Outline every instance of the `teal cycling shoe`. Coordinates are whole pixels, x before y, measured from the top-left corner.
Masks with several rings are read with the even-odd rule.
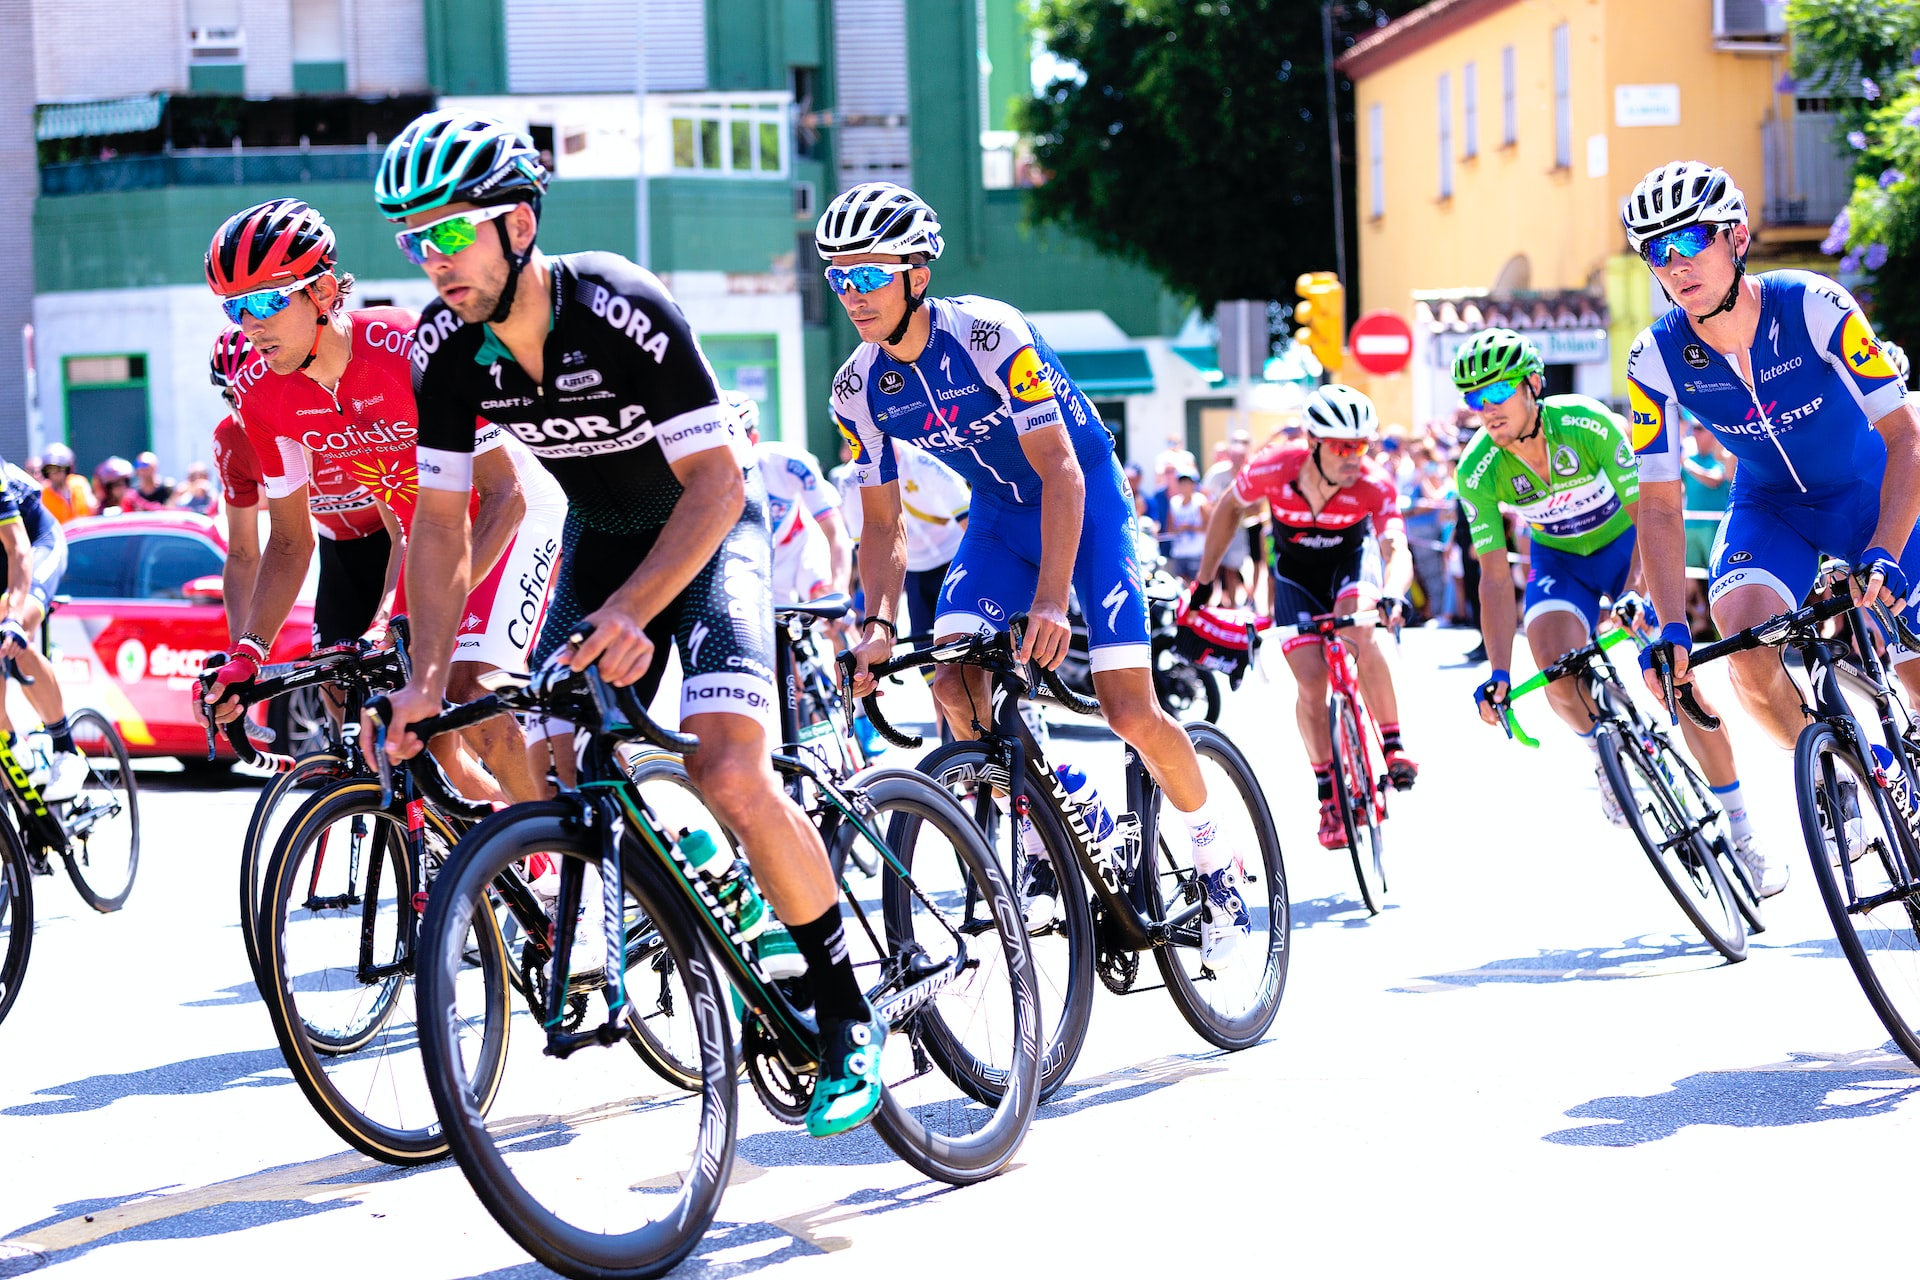
[[[842,1134],[864,1123],[878,1107],[884,1094],[880,1073],[881,1050],[887,1034],[886,1024],[876,1017],[866,1022],[830,1022],[822,1031],[822,1059],[807,1118],[807,1130],[812,1137],[825,1138]]]

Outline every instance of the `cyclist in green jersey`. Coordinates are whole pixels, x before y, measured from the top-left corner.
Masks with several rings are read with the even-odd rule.
[[[1477,334],[1458,350],[1452,378],[1483,424],[1463,453],[1457,471],[1458,491],[1481,566],[1482,629],[1493,671],[1474,696],[1482,720],[1498,726],[1509,689],[1516,612],[1501,508],[1515,510],[1528,524],[1533,553],[1524,600],[1526,635],[1536,666],[1544,666],[1588,642],[1600,622],[1600,600],[1618,598],[1638,572],[1634,519],[1639,495],[1637,463],[1624,423],[1602,404],[1581,395],[1542,396],[1544,362],[1532,342],[1511,330],[1493,329]],[[1786,860],[1765,858],[1751,829],[1730,742],[1724,732],[1707,733],[1683,718],[1681,727],[1689,747],[1729,817],[1739,854],[1763,896],[1777,893],[1787,884]],[[1556,681],[1545,692],[1559,717],[1597,753],[1594,720],[1573,681]],[[1596,753],[1595,769],[1603,810],[1611,823],[1625,825],[1620,805],[1605,781]]]

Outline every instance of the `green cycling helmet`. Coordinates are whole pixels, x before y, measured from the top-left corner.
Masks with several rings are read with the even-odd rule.
[[[1493,328],[1476,334],[1458,349],[1452,368],[1452,380],[1458,390],[1465,392],[1477,390],[1494,383],[1512,380],[1544,372],[1544,362],[1537,348],[1531,340],[1509,329]]]
[[[385,218],[396,221],[453,203],[496,205],[522,201],[537,205],[550,176],[530,138],[492,118],[462,111],[442,110],[422,115],[409,124],[387,147],[377,174],[375,197]]]

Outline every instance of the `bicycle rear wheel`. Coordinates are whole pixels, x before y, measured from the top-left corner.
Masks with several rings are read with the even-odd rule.
[[[1758,888],[1740,857],[1724,809],[1690,759],[1679,751],[1669,751],[1665,758],[1676,772],[1675,795],[1692,820],[1702,824],[1702,836],[1721,868],[1751,936],[1765,931]],[[1710,822],[1704,819],[1708,813],[1716,815]]]
[[[1249,762],[1225,733],[1209,723],[1184,725],[1197,753],[1218,835],[1243,868],[1241,893],[1251,918],[1252,934],[1242,941],[1226,971],[1216,974],[1202,963],[1200,953],[1200,892],[1193,874],[1190,841],[1185,824],[1163,801],[1145,878],[1153,917],[1167,924],[1169,941],[1152,952],[1172,998],[1192,1028],[1208,1042],[1232,1051],[1259,1043],[1277,1014],[1288,974],[1290,905],[1278,836],[1261,787]]]
[[[0,821],[0,1021],[4,1019],[16,998],[28,964],[34,925],[31,869],[26,853],[10,823]]]
[[[1093,999],[1098,941],[1087,888],[1081,878],[1073,842],[1052,807],[1036,799],[1047,793],[1042,765],[1029,760],[1027,787],[1031,819],[1047,854],[1046,865],[1038,866],[1029,858],[1007,804],[1006,772],[980,743],[960,740],[935,750],[922,759],[917,768],[957,800],[982,835],[1024,915],[1020,894],[1036,874],[1051,885],[1056,907],[1053,918],[1044,924],[1028,923],[1029,946],[1040,1003],[1041,1066],[1038,1087],[1042,1102],[1065,1084],[1084,1044]],[[1100,958],[1111,968],[1137,973],[1138,955],[1129,951]]]
[[[467,963],[465,938],[492,915],[488,886],[516,862],[538,853],[598,865],[597,836],[580,829],[577,807],[559,800],[517,805],[484,821],[466,836],[436,881],[420,934],[419,999],[427,1080],[455,1156],[482,1203],[513,1239],[547,1267],[574,1277],[654,1277],[669,1271],[692,1251],[712,1221],[732,1166],[737,1109],[735,1063],[726,1014],[726,986],[701,941],[690,908],[635,834],[623,850],[627,903],[655,923],[686,992],[699,1042],[700,1088],[691,1094],[665,1082],[623,1048],[585,1047],[564,1058],[545,1055],[546,1037],[537,1025],[516,1039],[493,1113],[471,1087],[470,1044],[456,1032]],[[585,1016],[595,1022],[605,1017],[605,1007],[596,999]]]
[[[241,929],[251,971],[260,978],[260,947],[258,937],[258,919],[266,868],[278,839],[313,787],[347,776],[352,771],[349,763],[341,753],[329,750],[302,756],[288,772],[275,776],[260,794],[253,809],[243,843],[240,862],[239,883]]]
[[[268,1007],[284,1057],[310,1103],[341,1138],[369,1156],[394,1164],[417,1164],[441,1158],[448,1149],[421,1066],[416,1005],[404,997],[417,965],[412,924],[420,889],[406,847],[405,807],[381,808],[379,782],[364,778],[344,781],[310,799],[286,830],[270,862],[261,916],[262,970]],[[493,913],[476,918],[463,939],[455,1006],[445,1012],[463,1043],[471,1071],[465,1087],[485,1104],[496,1088],[503,1068],[508,1028],[507,953]],[[423,871],[430,880],[454,843],[453,833],[428,810]]]
[[[93,708],[80,708],[68,716],[74,741],[87,761],[87,773],[80,791],[73,800],[51,806],[68,837],[65,865],[76,890],[91,907],[103,913],[121,909],[130,894],[137,870],[140,845],[137,787],[129,754],[119,735],[105,717]]]
[[[1363,902],[1371,915],[1378,915],[1384,903],[1386,888],[1382,839],[1376,793],[1377,782],[1369,773],[1366,746],[1361,736],[1354,707],[1347,695],[1336,693],[1329,696],[1329,730],[1333,786],[1346,834],[1350,856]]]
[[[1637,734],[1623,732],[1618,721],[1606,720],[1599,727],[1601,761],[1608,785],[1612,787],[1632,831],[1661,879],[1690,922],[1714,949],[1732,963],[1746,958],[1747,932],[1737,899],[1718,858],[1712,854],[1695,821],[1674,793],[1674,752],[1664,748],[1657,760],[1649,755]]]
[[[1807,725],[1795,745],[1796,790],[1803,831],[1819,888],[1843,952],[1872,1008],[1903,1053],[1920,1064],[1920,878],[1914,874],[1920,863],[1910,831],[1894,817],[1890,799],[1855,753],[1826,723]]]

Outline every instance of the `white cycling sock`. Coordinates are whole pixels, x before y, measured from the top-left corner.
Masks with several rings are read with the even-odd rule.
[[[1751,837],[1752,830],[1740,783],[1736,781],[1724,787],[1709,787],[1724,807],[1736,842]]]
[[[1169,800],[1169,804],[1185,823],[1189,832],[1194,867],[1197,874],[1206,875],[1226,865],[1232,859],[1232,851],[1225,840],[1221,839],[1209,803],[1204,802],[1199,809],[1191,813],[1179,810]]]
[[[1022,848],[1029,860],[1042,860],[1048,857],[1046,847],[1038,834],[1037,829],[1029,816],[1022,816],[1017,819]],[[1004,794],[995,796],[994,804],[1003,817],[1011,817],[1011,810],[1008,798]]]

